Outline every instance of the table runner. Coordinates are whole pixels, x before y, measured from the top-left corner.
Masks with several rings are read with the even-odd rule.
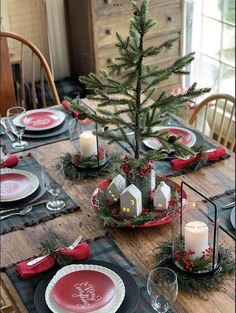
[[[111,262],[120,266],[127,271],[133,276],[137,283],[140,291],[140,301],[137,309],[134,313],[153,313],[157,312],[149,305],[148,296],[146,289],[146,284],[147,282],[145,277],[141,275],[137,269],[121,251],[113,240],[107,236],[103,236],[90,241],[91,252],[89,260],[93,259],[95,260]],[[18,277],[15,271],[15,265],[6,268],[6,273],[10,279],[21,298],[27,309],[31,313],[36,313],[36,310],[34,306],[34,302],[33,298],[35,289],[40,280],[44,278],[46,274],[45,273],[28,280],[23,280]],[[168,310],[169,313],[173,312],[172,310]]]
[[[169,160],[160,160],[162,161],[157,161],[152,164],[157,175],[161,176],[163,175],[168,177],[179,176],[193,171],[192,170],[191,168],[186,168],[179,171],[173,171],[170,164]],[[211,141],[212,140],[201,133],[201,132],[195,129],[186,126],[184,122],[183,123],[178,119],[172,116],[169,116],[168,123],[169,126],[175,126],[182,127],[188,129],[193,132],[196,136],[196,144],[201,145],[201,144],[205,144],[210,148],[208,149],[212,149],[216,147]],[[218,160],[214,161],[210,161],[205,164],[205,166],[207,166],[214,163],[227,158],[231,156],[230,155],[226,153],[226,155]],[[130,151],[128,145],[124,143],[120,143],[121,147],[128,152]],[[141,151],[144,153],[150,150],[146,147],[145,146],[142,142],[141,147]]]
[[[65,208],[60,211],[49,211],[45,208],[45,204],[33,207],[32,211],[27,214],[23,216],[14,216],[4,219],[0,223],[0,234],[4,234],[13,231],[26,228],[27,227],[41,223],[47,220],[53,219],[61,215],[73,212],[80,209],[79,205],[74,202],[67,194],[67,193],[62,190],[60,194],[59,198],[64,200],[66,204]],[[40,170],[41,168],[39,164],[34,158],[29,155],[21,159],[17,166],[14,167],[14,169],[24,170],[29,171],[33,173],[40,179]],[[41,197],[43,198],[50,199],[51,196],[47,192]]]
[[[30,149],[55,142],[62,141],[68,139],[69,139],[69,132],[68,130],[60,134],[45,138],[39,139],[23,138],[24,140],[28,142],[28,146],[20,151],[22,151],[30,150]],[[2,145],[6,145],[7,149],[10,153],[14,153],[19,152],[19,150],[12,148],[12,143],[8,136],[6,134],[2,134],[4,135],[1,135],[1,143]],[[65,122],[63,122],[68,124],[70,120],[72,117],[71,115],[63,111],[63,109],[61,108],[57,108],[65,113]]]
[[[230,219],[230,215],[232,208],[228,209],[223,209],[222,207],[226,205],[235,201],[235,194],[234,196],[235,189],[231,189],[233,190],[229,190],[222,194],[217,195],[210,198],[209,199],[215,203],[217,207],[218,212],[220,219],[219,225],[221,229],[222,229],[230,236],[234,239],[235,239],[235,230],[232,225]],[[214,207],[208,202],[204,200],[204,202],[206,202],[208,209],[209,218],[213,221],[214,219]]]

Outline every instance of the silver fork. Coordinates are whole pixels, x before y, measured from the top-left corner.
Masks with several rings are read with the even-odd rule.
[[[0,220],[2,220],[11,216],[18,215],[23,216],[30,212],[32,210],[32,206],[31,206],[24,208],[18,212],[13,213],[3,216],[0,217]]]

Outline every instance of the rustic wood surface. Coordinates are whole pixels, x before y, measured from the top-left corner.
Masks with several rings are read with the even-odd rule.
[[[154,250],[160,240],[166,240],[171,238],[171,225],[169,224],[158,227],[141,229],[132,229],[104,228],[91,207],[90,202],[91,195],[96,187],[104,178],[87,179],[76,184],[66,181],[64,188],[67,193],[81,206],[82,211],[68,214],[40,224],[17,231],[6,234],[1,236],[1,266],[5,266],[31,257],[40,253],[39,247],[42,240],[56,239],[62,245],[72,243],[80,232],[84,240],[103,235],[108,230],[115,241],[123,252],[129,259],[140,271],[143,275],[147,276],[149,271],[155,266]],[[199,170],[188,174],[172,178],[175,182],[179,183],[184,180],[198,190],[209,197],[222,193],[227,190],[234,188],[235,182],[234,178],[235,166],[234,153],[230,158]],[[208,301],[203,300],[196,296],[192,296],[183,292],[179,292],[177,300],[174,306],[175,313],[181,313],[185,312],[194,313],[230,313],[234,312],[235,306],[235,298],[234,294],[235,286],[234,275],[223,285],[228,292],[216,292],[210,293]],[[64,141],[44,146],[29,151],[41,164],[46,160],[58,158],[60,155],[70,150],[69,141]],[[2,274],[2,279],[7,289],[18,312],[27,312],[25,308],[5,274]],[[235,241],[224,232],[220,230],[220,242],[226,244],[229,248],[234,249],[235,245]],[[189,190],[188,198],[194,200],[196,196]]]

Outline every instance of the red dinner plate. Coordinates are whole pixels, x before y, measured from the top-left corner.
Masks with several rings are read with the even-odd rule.
[[[146,223],[137,225],[136,227],[140,228],[149,227],[154,227],[159,226],[163,224],[167,224],[173,221],[172,214],[171,212],[166,212],[162,217],[158,217],[153,220]],[[96,213],[100,212],[99,211],[99,197],[102,191],[102,190],[107,189],[107,188],[111,182],[111,180],[107,180],[100,184],[99,184],[92,195],[91,200],[91,204]],[[172,188],[174,188],[177,193],[179,198],[178,201],[180,201],[181,186],[174,182],[170,179],[165,177],[161,177],[161,180],[166,182],[168,185],[168,181],[170,183]],[[184,211],[187,207],[187,195],[185,191],[183,189],[183,200],[184,202],[183,209]],[[177,219],[180,215],[180,211],[177,211],[175,217],[174,215],[174,219]],[[127,227],[134,227],[134,225],[129,224],[131,225],[127,225]]]
[[[111,278],[104,274],[100,272],[93,270],[83,270],[75,272],[69,273],[58,280],[53,289],[53,297],[56,304],[60,307],[70,312],[77,313],[87,313],[95,311],[102,308],[109,303],[112,299],[114,295],[115,291],[115,287],[113,282]]]
[[[39,186],[39,181],[37,177],[33,173],[25,171],[6,168],[2,169],[1,168],[0,181],[0,198],[2,202],[10,202],[15,201],[26,198],[28,196],[35,192]]]
[[[16,173],[8,173],[4,174],[1,174],[1,178],[0,189],[1,200],[10,200],[14,199],[14,200],[22,195],[27,194],[28,192],[31,188],[32,187],[30,179],[24,175]]]
[[[33,111],[28,111],[27,113],[22,115],[19,119],[14,120],[14,122],[19,123],[25,125],[26,129],[26,130],[37,131],[47,130],[55,127],[59,125],[64,121],[65,117],[64,113],[60,111],[52,110],[31,110]]]
[[[160,129],[160,133],[167,130],[170,132],[170,136],[182,136],[178,141],[185,145],[189,147],[191,147],[195,144],[196,140],[196,137],[194,133],[187,129],[179,127],[166,127],[162,126],[164,127],[157,127]],[[143,141],[144,144],[150,148],[155,149],[159,149],[161,148],[161,144],[159,140],[157,139],[152,138],[148,138]]]

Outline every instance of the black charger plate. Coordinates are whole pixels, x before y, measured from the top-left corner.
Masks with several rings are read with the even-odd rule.
[[[83,262],[78,262],[81,264],[93,264],[106,267],[110,269],[120,276],[125,286],[125,297],[121,305],[117,311],[117,313],[134,313],[139,303],[140,295],[138,286],[135,280],[130,273],[123,269],[121,266],[104,261],[88,260]],[[57,270],[53,270],[46,275],[39,283],[36,288],[34,296],[34,304],[36,309],[38,313],[53,313],[48,307],[45,300],[45,292],[48,285],[54,275],[56,274]]]
[[[67,131],[68,131],[69,126],[70,118],[67,118],[62,124],[54,128],[49,130],[33,132],[34,131],[25,131],[23,135],[24,138],[35,139],[47,138],[50,137],[59,135]]]

